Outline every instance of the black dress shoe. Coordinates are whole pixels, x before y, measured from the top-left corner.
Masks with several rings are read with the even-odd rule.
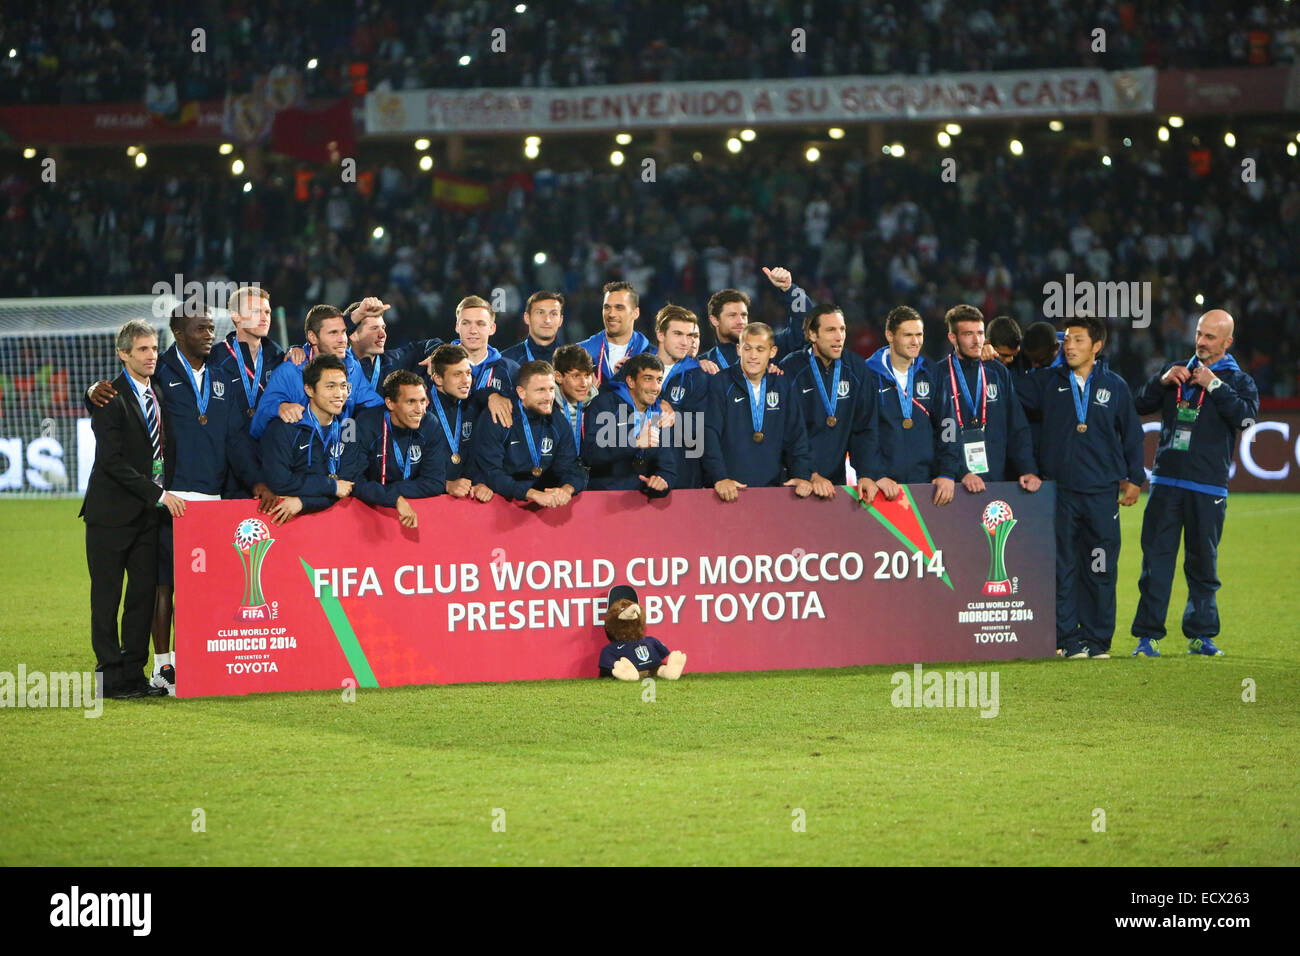
[[[143,688],[136,686],[118,686],[112,689],[105,689],[103,696],[110,699],[136,699],[146,697]]]
[[[149,697],[156,697],[167,696],[168,692],[166,688],[153,686],[148,680],[142,678],[139,682],[128,686],[130,689],[130,699]]]

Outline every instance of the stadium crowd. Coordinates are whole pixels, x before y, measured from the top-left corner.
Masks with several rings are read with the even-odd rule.
[[[482,175],[495,185],[486,208],[454,213],[434,205],[427,176],[403,171],[391,160],[375,170],[373,190],[340,185],[335,174],[322,172],[299,202],[291,174],[274,173],[246,194],[240,179],[221,174],[67,170],[56,189],[35,187],[15,174],[0,182],[0,236],[10,253],[0,263],[0,297],[145,293],[173,277],[261,282],[291,318],[318,301],[344,302],[382,291],[393,341],[451,336],[451,307],[463,289],[500,290],[503,334],[517,335],[528,289],[553,287],[568,297],[566,336],[572,342],[598,329],[601,284],[616,279],[630,280],[655,307],[670,300],[702,312],[710,291],[736,285],[754,298],[754,317],[779,324],[783,309],[754,264],[782,260],[802,277],[814,301],[837,301],[849,320],[850,347],[864,356],[883,344],[882,319],[899,302],[913,302],[928,325],[927,354],[937,358],[943,312],[952,302],[970,302],[990,316],[1006,312],[1026,327],[1042,315],[1044,284],[1071,274],[1078,280],[1151,282],[1152,324],[1138,335],[1117,327],[1107,355],[1129,379],[1140,377],[1184,349],[1197,315],[1196,295],[1248,318],[1235,347],[1266,396],[1295,396],[1300,317],[1300,185],[1272,160],[1261,157],[1254,184],[1229,175],[1196,175],[1182,151],[1122,149],[1103,167],[1094,151],[1031,151],[1017,159],[957,145],[958,181],[935,189],[936,171],[924,158],[828,158],[816,165],[753,151],[716,163],[675,162],[662,167],[656,184],[611,167],[525,170],[523,161],[503,161]],[[1222,147],[1208,149],[1213,170],[1228,169],[1238,157]]]
[[[24,9],[22,18],[0,18],[0,103],[185,102],[247,91],[257,75],[278,64],[300,69],[317,62],[305,75],[307,95],[332,97],[386,88],[477,87],[559,87],[614,83],[1103,66],[1110,69],[1140,66],[1199,68],[1294,62],[1300,47],[1300,12],[1295,4],[1218,5],[1207,0],[1085,0],[1042,4],[1026,0],[925,0],[919,4],[817,0],[796,4],[765,0],[665,3],[654,0],[601,0],[516,4],[466,0],[432,3],[318,0],[305,11],[283,4],[228,3],[187,6],[150,0],[70,0]],[[489,53],[492,29],[507,29],[507,56]],[[1099,26],[1109,34],[1105,58],[1091,50],[1091,31]],[[807,30],[808,53],[791,53],[791,29]],[[193,53],[191,30],[205,28],[205,53]]]

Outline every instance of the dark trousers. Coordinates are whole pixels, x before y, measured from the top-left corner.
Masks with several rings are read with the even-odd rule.
[[[1117,567],[1121,541],[1117,497],[1118,490],[1094,494],[1074,492],[1058,487],[1056,499],[1057,591],[1057,646],[1071,654],[1083,648],[1096,653],[1109,652],[1115,626]]]
[[[1188,638],[1213,638],[1221,632],[1216,596],[1220,583],[1217,573],[1217,551],[1226,515],[1226,498],[1166,485],[1153,485],[1143,517],[1142,540],[1143,557],[1139,585],[1140,598],[1132,627],[1133,636],[1160,639],[1166,635],[1165,623],[1181,536],[1184,549],[1184,572],[1188,588],[1188,599],[1182,619],[1183,634]]]
[[[105,693],[144,680],[143,670],[147,660],[158,575],[158,514],[148,509],[131,524],[121,527],[86,526],[87,562],[91,585],[91,613],[92,645],[97,661],[96,671],[103,673]],[[124,574],[127,582],[119,638],[118,617]]]

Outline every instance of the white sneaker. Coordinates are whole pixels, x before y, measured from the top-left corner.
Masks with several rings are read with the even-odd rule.
[[[176,676],[174,666],[169,664],[162,667],[155,672],[150,682],[152,686],[166,688],[169,696],[176,696],[176,691],[175,682]]]

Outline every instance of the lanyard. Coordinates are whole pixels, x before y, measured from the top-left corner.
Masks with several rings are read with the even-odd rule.
[[[602,342],[597,363],[597,387],[600,386],[603,380],[603,372],[606,366],[606,346],[607,342],[602,332]],[[611,369],[611,378],[613,373]]]
[[[1077,380],[1072,371],[1069,372],[1071,383],[1071,393],[1074,405],[1077,422],[1081,425],[1086,424],[1087,407],[1091,390],[1091,381],[1096,372],[1097,367],[1095,362],[1083,386],[1079,389]]]
[[[575,402],[572,406],[567,402],[557,387],[556,400],[560,406],[573,434],[576,450],[580,450],[583,436],[585,435],[585,421],[583,415],[584,401]]]
[[[530,347],[530,339],[526,337],[524,341],[524,346],[525,352],[529,361],[536,361]]]
[[[829,397],[821,373],[820,365],[815,353],[810,353],[810,363],[813,373],[813,377],[817,387],[828,418],[834,418],[838,399],[838,393],[841,374],[841,359],[836,359],[833,366],[833,378],[831,392],[837,397],[833,400]]]
[[[633,415],[633,424],[634,440],[639,439],[652,420],[659,414],[659,409],[650,406],[645,413],[637,410],[635,404],[632,405]]]
[[[1182,408],[1183,396],[1183,387],[1181,381],[1177,387],[1176,405]],[[1206,391],[1202,387],[1197,403],[1198,413],[1205,398]],[[1195,355],[1189,361],[1186,366],[1189,370],[1196,364],[1197,360]]]
[[[717,357],[717,363],[721,369],[725,369],[729,368],[729,364],[726,359],[722,347],[723,343],[719,342],[714,350]]]
[[[971,408],[973,417],[975,406],[964,377],[964,372],[959,375],[956,371],[955,353],[949,355],[950,377],[952,386],[954,403],[956,407],[957,424],[959,431],[963,426],[961,411],[961,401],[958,395],[958,384],[962,395]],[[982,430],[987,420],[987,392],[984,364],[980,360],[978,384],[982,397],[980,413],[976,422]]]
[[[377,393],[379,392],[380,384],[381,355],[375,355],[373,361],[373,366],[370,380],[373,390]]]
[[[327,457],[331,477],[336,477],[342,452],[342,444],[340,440],[340,424],[337,416],[332,420],[328,434],[322,434],[319,421],[312,410],[308,409],[307,414],[311,419],[315,434],[320,437]]]
[[[482,370],[479,374],[475,386],[475,390],[481,389],[491,382],[492,368],[492,362],[487,358],[485,358]]]
[[[540,476],[541,457],[537,449],[537,444],[534,438],[530,424],[522,402],[517,400],[517,406],[519,411],[522,430],[526,439],[531,461],[536,474]]]
[[[187,358],[178,351],[182,366],[185,370],[193,391],[195,395],[199,413],[200,422],[206,425],[206,410],[210,401],[211,387],[211,370],[207,369],[204,376],[203,388],[200,392],[195,375]]]
[[[388,442],[388,437],[391,427],[390,413],[386,411],[384,415],[383,438],[383,456],[381,466],[381,484],[387,484],[386,473]],[[394,458],[397,464],[403,471],[403,479],[409,479],[411,462],[409,458],[404,458],[397,442],[397,437],[394,429],[392,442]],[[408,440],[408,455],[410,445]]]
[[[235,359],[237,366],[241,366],[251,381],[246,381],[244,375],[240,375],[241,384],[244,390],[249,408],[254,408],[263,388],[262,381],[262,374],[264,354],[264,349],[259,347],[254,369],[249,369],[236,352],[228,340],[226,346],[231,355]]]
[[[916,360],[911,360],[907,372],[907,383],[905,389],[897,387],[897,382],[895,378],[896,392],[899,400],[901,413],[904,420],[911,421],[911,409],[914,404],[929,416],[929,412],[914,399],[914,384],[917,368],[920,363]],[[886,362],[890,361],[887,357]]]
[[[451,430],[440,399],[435,396],[434,405],[442,428],[452,453],[457,454],[461,432],[462,420],[462,404],[458,399],[456,406],[456,426],[454,432]]]
[[[766,375],[764,375],[760,383],[757,404],[754,400],[754,391],[748,380],[745,380],[751,404],[751,415],[754,434],[762,435],[766,401]]]

